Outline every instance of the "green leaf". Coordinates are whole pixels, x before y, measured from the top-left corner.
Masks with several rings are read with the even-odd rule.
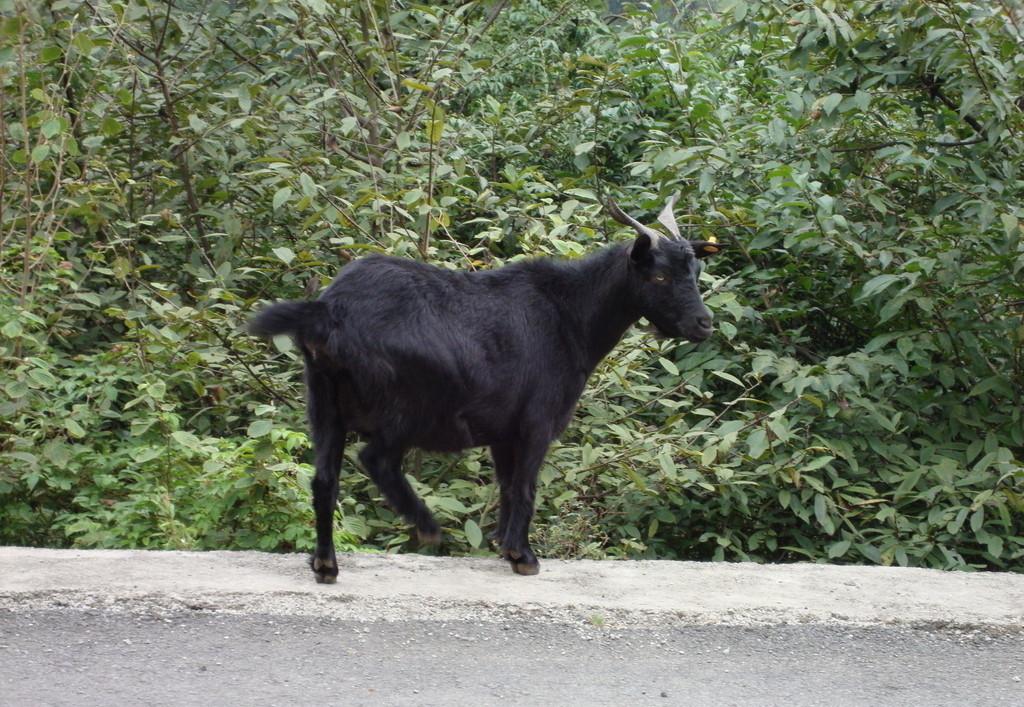
[[[565,189],[565,194],[573,196],[592,202],[597,202],[598,198],[595,192],[591,189],[579,188],[574,188],[570,189]]]
[[[784,509],[789,509],[793,500],[792,493],[787,489],[780,489],[777,494],[777,498],[780,506]]]
[[[66,468],[72,457],[70,446],[58,439],[51,439],[43,448],[43,456],[58,468],[62,469]]]
[[[710,373],[714,376],[730,382],[741,387],[745,387],[742,381],[733,375],[723,371],[711,369]]]
[[[80,439],[86,437],[86,432],[76,420],[69,418],[64,420],[64,427],[68,434],[76,439]]]
[[[828,547],[827,553],[829,559],[835,559],[845,556],[851,545],[851,540],[842,540],[831,544]]]
[[[879,312],[879,324],[884,323],[898,314],[907,302],[908,299],[906,295],[899,295],[890,300],[883,306]]]
[[[285,246],[273,248],[272,251],[279,259],[287,265],[290,265],[292,261],[296,258],[296,254],[289,248]]]
[[[402,85],[415,90],[427,93],[434,91],[432,87],[413,78],[406,78],[401,81]]]
[[[481,547],[483,536],[482,532],[477,523],[471,519],[467,519],[464,525],[464,530],[468,541],[472,547],[477,548]]]
[[[278,189],[273,196],[272,205],[273,209],[277,210],[285,203],[289,200],[292,194],[292,187],[286,186]]]
[[[976,534],[982,531],[984,520],[984,507],[979,507],[971,514],[970,521],[970,529]]]
[[[41,133],[47,138],[52,138],[61,131],[62,124],[59,118],[51,118],[41,125]]]
[[[204,133],[209,127],[208,123],[195,114],[190,114],[188,117],[188,122],[190,127],[195,133]]]
[[[824,403],[821,399],[814,395],[807,393],[803,393],[805,394],[801,394],[800,398],[810,403],[816,407],[820,411],[824,410]]]
[[[29,465],[30,467],[35,468],[38,463],[37,457],[35,455],[28,452],[18,451],[14,451],[5,453],[6,457],[19,460]]]
[[[768,447],[768,443],[766,431],[762,428],[756,428],[747,438],[747,442],[750,456],[754,459],[759,459],[764,453]]]
[[[23,329],[21,324],[17,319],[13,319],[4,324],[0,331],[1,334],[8,338],[16,338],[22,335]]]
[[[1002,213],[1000,216],[1004,229],[1005,233],[1008,238],[1012,238],[1017,232],[1019,224],[1017,217],[1015,215],[1008,213]]]
[[[1002,538],[991,534],[986,541],[987,551],[993,556],[997,558],[1003,554],[1004,542]]]
[[[21,380],[8,382],[4,387],[5,393],[12,399],[16,400],[23,397],[29,393],[29,388],[25,381]]]
[[[154,459],[158,458],[164,454],[164,449],[153,446],[134,447],[130,452],[132,459],[139,464],[143,464]]]
[[[302,192],[305,196],[312,197],[316,196],[317,190],[316,185],[312,178],[304,172],[300,174],[299,179]]]
[[[158,401],[163,400],[166,394],[166,384],[164,380],[160,380],[148,385],[147,392],[153,399]]]
[[[38,144],[31,152],[31,158],[32,162],[38,164],[44,161],[50,155],[50,145],[45,143],[43,144]]]
[[[679,373],[678,368],[673,362],[663,357],[659,357],[658,361],[663,368],[669,373],[674,376],[678,376]]]
[[[835,456],[826,455],[817,458],[802,467],[802,471],[811,471],[819,469],[834,461]]]
[[[832,93],[824,98],[821,105],[825,113],[831,115],[835,109],[843,99],[843,95],[836,93]]]
[[[898,276],[891,274],[881,274],[870,279],[862,288],[860,293],[856,299],[859,300],[865,299],[881,292],[893,284],[901,280]]]
[[[448,496],[433,496],[432,501],[433,505],[448,511],[459,514],[464,514],[468,512],[468,510],[462,502],[455,498]]]
[[[94,43],[88,35],[84,33],[77,33],[74,37],[71,43],[74,47],[84,54],[86,54],[90,52],[94,46]]]
[[[434,120],[428,120],[426,126],[426,136],[428,141],[434,144],[439,143],[442,137],[444,129],[444,119],[436,119]]]
[[[200,448],[200,444],[198,438],[193,434],[189,432],[180,430],[171,433],[171,438],[181,446],[194,451],[198,451]]]
[[[248,86],[241,86],[236,89],[236,97],[240,110],[244,113],[250,113],[252,107],[251,94]]]
[[[108,116],[101,121],[100,128],[100,132],[107,137],[113,137],[122,132],[123,128],[122,124],[119,121],[112,117]]]
[[[575,155],[580,155],[592,151],[597,143],[590,141],[577,144],[573,149]]]
[[[816,494],[814,502],[814,512],[815,518],[821,526],[828,534],[832,534],[835,530],[834,523],[828,512],[828,506],[826,497],[822,494]]]
[[[272,420],[261,419],[251,422],[247,430],[247,436],[251,438],[257,438],[262,437],[270,433],[273,428],[273,424]]]
[[[364,519],[358,516],[346,515],[341,519],[341,529],[344,531],[361,539],[366,539],[369,535],[369,527]]]
[[[62,57],[63,55],[63,51],[61,47],[57,46],[48,46],[41,49],[39,56],[41,63],[50,63]]]
[[[58,383],[58,379],[45,369],[39,368],[33,368],[28,371],[28,377],[38,384],[43,387],[49,387],[54,386]]]

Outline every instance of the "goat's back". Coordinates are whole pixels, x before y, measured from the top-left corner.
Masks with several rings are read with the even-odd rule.
[[[378,428],[400,429],[414,437],[409,444],[434,450],[487,444],[495,436],[506,436],[525,408],[537,413],[532,416],[560,420],[581,389],[586,375],[572,369],[566,354],[564,324],[555,305],[538,284],[538,273],[527,264],[480,272],[449,271],[422,263],[385,256],[369,256],[346,266],[321,297],[332,332],[326,343],[327,359],[306,360],[309,365],[328,366],[346,381],[344,407],[359,429],[371,433]]]

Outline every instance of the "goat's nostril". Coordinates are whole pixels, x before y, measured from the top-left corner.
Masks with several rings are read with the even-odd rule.
[[[712,317],[708,316],[697,317],[697,322],[700,327],[704,329],[710,329],[712,326]]]

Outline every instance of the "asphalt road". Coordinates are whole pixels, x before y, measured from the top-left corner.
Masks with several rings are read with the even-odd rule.
[[[576,627],[527,619],[509,623],[321,620],[314,617],[281,617],[208,614],[200,611],[164,616],[69,610],[0,612],[0,703],[13,706],[64,705],[79,707],[122,705],[486,705],[490,704],[599,705],[1024,705],[1024,639],[1017,635],[896,628],[844,628],[825,626],[725,627],[710,626],[614,630],[599,626]]]
[[[303,557],[254,553],[67,551],[0,548],[0,706],[89,705],[534,705],[1024,705],[1024,576],[950,573],[890,568],[652,562],[543,562],[539,577],[518,577],[497,559],[351,555],[342,557],[338,585],[315,585]]]

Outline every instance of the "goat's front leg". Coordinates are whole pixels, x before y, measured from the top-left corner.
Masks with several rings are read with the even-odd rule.
[[[498,510],[498,522],[496,528],[488,534],[488,538],[503,556],[503,544],[508,522],[508,516],[511,502],[508,496],[508,486],[514,472],[514,450],[512,445],[506,444],[496,444],[491,447],[491,454],[494,465],[496,481],[499,490],[500,500]]]
[[[537,436],[522,441],[508,459],[499,459],[500,454],[495,456],[497,475],[503,491],[499,529],[504,556],[509,560],[515,572],[524,575],[536,575],[539,571],[539,563],[529,544],[529,527],[534,511],[536,484],[538,472],[549,446],[549,439]],[[512,462],[504,467],[501,461]]]

